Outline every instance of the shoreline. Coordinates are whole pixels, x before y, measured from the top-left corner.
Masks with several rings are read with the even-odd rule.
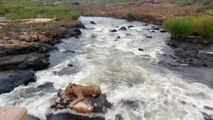
[[[48,21],[45,19],[28,19],[26,20],[16,20],[8,22],[9,21],[2,21],[5,23],[1,25],[1,29],[5,35],[0,37],[0,76],[1,74],[0,81],[0,94],[10,92],[16,87],[23,84],[26,85],[31,82],[35,82],[36,80],[35,71],[42,70],[48,68],[49,64],[49,60],[50,52],[57,49],[54,45],[60,43],[62,38],[77,37],[81,34],[80,28],[84,28],[83,24],[78,21],[56,21],[48,19]],[[41,27],[41,29],[27,28],[31,25],[35,27]],[[15,30],[14,27],[18,27]]]

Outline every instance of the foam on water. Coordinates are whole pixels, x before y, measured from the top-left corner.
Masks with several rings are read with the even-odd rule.
[[[138,22],[128,22],[124,20],[100,17],[81,17],[81,21],[86,25],[87,29],[82,30],[82,36],[79,38],[71,38],[63,40],[63,43],[58,45],[59,51],[53,53],[50,59],[53,63],[49,69],[37,72],[36,74],[38,81],[27,86],[21,86],[9,93],[3,94],[0,97],[0,105],[11,105],[27,107],[29,114],[44,120],[51,111],[49,107],[53,102],[55,98],[56,90],[60,88],[64,88],[70,82],[78,83],[83,85],[94,84],[98,84],[101,86],[103,93],[106,93],[109,101],[113,103],[113,108],[108,111],[105,115],[106,120],[112,120],[120,118],[127,120],[201,120],[205,118],[202,113],[206,113],[209,115],[213,115],[213,111],[204,107],[205,105],[213,109],[213,90],[205,85],[197,83],[189,83],[187,79],[182,79],[180,74],[176,74],[169,70],[158,66],[157,63],[160,59],[162,54],[168,54],[164,52],[166,51],[172,54],[172,50],[165,43],[171,36],[167,33],[161,33],[158,31],[152,32],[148,30],[154,25],[143,26],[144,23]],[[38,86],[42,85],[47,82],[53,82],[53,87],[41,89],[38,90]],[[134,27],[130,28],[126,31],[120,31],[118,29],[123,26],[127,27],[132,24]],[[58,72],[64,71],[65,68],[69,74],[55,74],[56,70]],[[72,50],[76,51],[76,53],[66,53],[66,51],[70,51]],[[113,29],[117,29],[119,31],[115,32],[108,32]],[[74,67],[72,68],[66,67],[71,63]],[[95,21],[96,25],[90,24],[90,21]],[[146,38],[146,35],[152,36],[154,38]],[[138,48],[143,48],[143,52],[139,51]],[[66,109],[61,112],[67,111]]]

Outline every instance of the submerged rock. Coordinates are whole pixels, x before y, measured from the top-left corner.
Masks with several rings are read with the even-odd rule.
[[[141,48],[139,48],[138,51],[145,51]]]
[[[33,71],[31,70],[22,70],[20,71],[8,71],[0,72],[0,94],[5,93],[12,91],[15,87],[17,87],[21,85],[26,85],[31,82],[35,82],[36,80],[36,76],[35,76]]]
[[[108,31],[112,32],[117,32],[117,30],[115,29],[111,30]]]
[[[102,117],[92,117],[77,115],[69,113],[60,113],[58,114],[52,114],[47,117],[47,120],[106,120]]]
[[[122,27],[118,30],[127,30],[127,28],[123,26],[124,27]]]
[[[128,28],[133,28],[135,26],[129,25]]]
[[[96,23],[94,21],[90,21],[90,23],[95,25]]]
[[[151,36],[146,36],[146,38],[154,38]]]

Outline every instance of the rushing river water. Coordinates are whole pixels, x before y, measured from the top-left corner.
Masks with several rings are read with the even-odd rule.
[[[30,115],[36,116],[43,120],[46,119],[46,115],[52,112],[49,107],[53,102],[55,98],[56,90],[60,88],[64,88],[70,82],[86,85],[93,84],[97,84],[101,86],[102,92],[107,94],[108,100],[113,103],[113,108],[103,115],[108,120],[115,120],[119,116],[127,120],[204,120],[204,114],[213,115],[213,90],[206,85],[189,81],[188,77],[182,77],[182,75],[158,65],[158,62],[163,59],[164,54],[169,54],[173,55],[173,51],[170,47],[166,45],[166,40],[169,40],[170,36],[168,33],[162,33],[158,31],[153,31],[147,30],[156,25],[151,25],[146,26],[145,23],[139,22],[128,22],[124,20],[118,19],[99,17],[81,17],[80,19],[87,29],[82,29],[82,35],[78,38],[74,38],[64,39],[63,42],[57,45],[58,51],[53,52],[50,57],[51,65],[48,69],[36,73],[37,78],[37,82],[31,84],[27,86],[21,86],[9,93],[0,96],[0,105],[8,105],[23,106],[27,108]],[[122,26],[126,26],[127,30],[118,30]],[[114,29],[119,31],[116,32],[109,32]],[[96,24],[91,24],[90,21],[94,21]],[[152,35],[152,39],[148,37]],[[131,25],[135,27],[130,27]]]

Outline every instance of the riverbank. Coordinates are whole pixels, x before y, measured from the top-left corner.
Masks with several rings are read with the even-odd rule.
[[[171,18],[174,18],[180,16],[196,16],[205,15],[205,13],[199,12],[197,11],[203,8],[205,8],[203,4],[185,4],[165,2],[153,2],[149,1],[147,2],[134,2],[106,3],[88,3],[70,4],[72,3],[65,5],[68,7],[78,9],[79,11],[83,11],[83,15],[90,16],[105,16],[117,18],[123,18],[131,21],[135,20],[154,24],[162,26],[161,27],[156,29],[162,32],[166,32],[165,30],[161,29],[162,27],[163,22]],[[168,41],[168,45],[170,45],[174,50],[176,57],[177,62],[181,64],[198,67],[212,67],[213,65],[212,54],[203,52],[202,51],[207,48],[211,47],[212,43],[213,43],[212,39],[205,38],[200,36],[188,36],[184,40],[180,40],[178,39],[174,40]],[[154,31],[157,30],[154,28],[149,30]],[[174,67],[176,65],[170,65],[170,62],[169,65]]]
[[[80,22],[76,21],[56,21],[52,19],[39,19],[28,19],[22,20],[4,21],[0,23],[0,29],[1,27],[0,36],[0,75],[1,73],[0,82],[1,82],[0,93],[10,92],[12,90],[16,87],[23,84],[27,85],[30,82],[35,82],[36,80],[34,73],[34,71],[45,69],[49,66],[49,52],[57,49],[53,46],[58,43],[59,43],[62,38],[67,38],[80,36],[81,32],[78,28],[85,28]]]
[[[203,13],[199,13],[195,11],[203,6],[199,4],[181,5],[183,4],[175,4],[168,2],[156,2],[148,1],[146,2],[125,2],[107,3],[103,3],[99,2],[95,3],[80,3],[76,4],[72,3],[66,4],[66,7],[74,8],[80,11],[82,11],[82,14],[86,16],[103,16],[110,17],[121,18],[139,21],[160,25],[164,22],[163,21],[173,17],[179,16],[194,15],[199,15]]]

